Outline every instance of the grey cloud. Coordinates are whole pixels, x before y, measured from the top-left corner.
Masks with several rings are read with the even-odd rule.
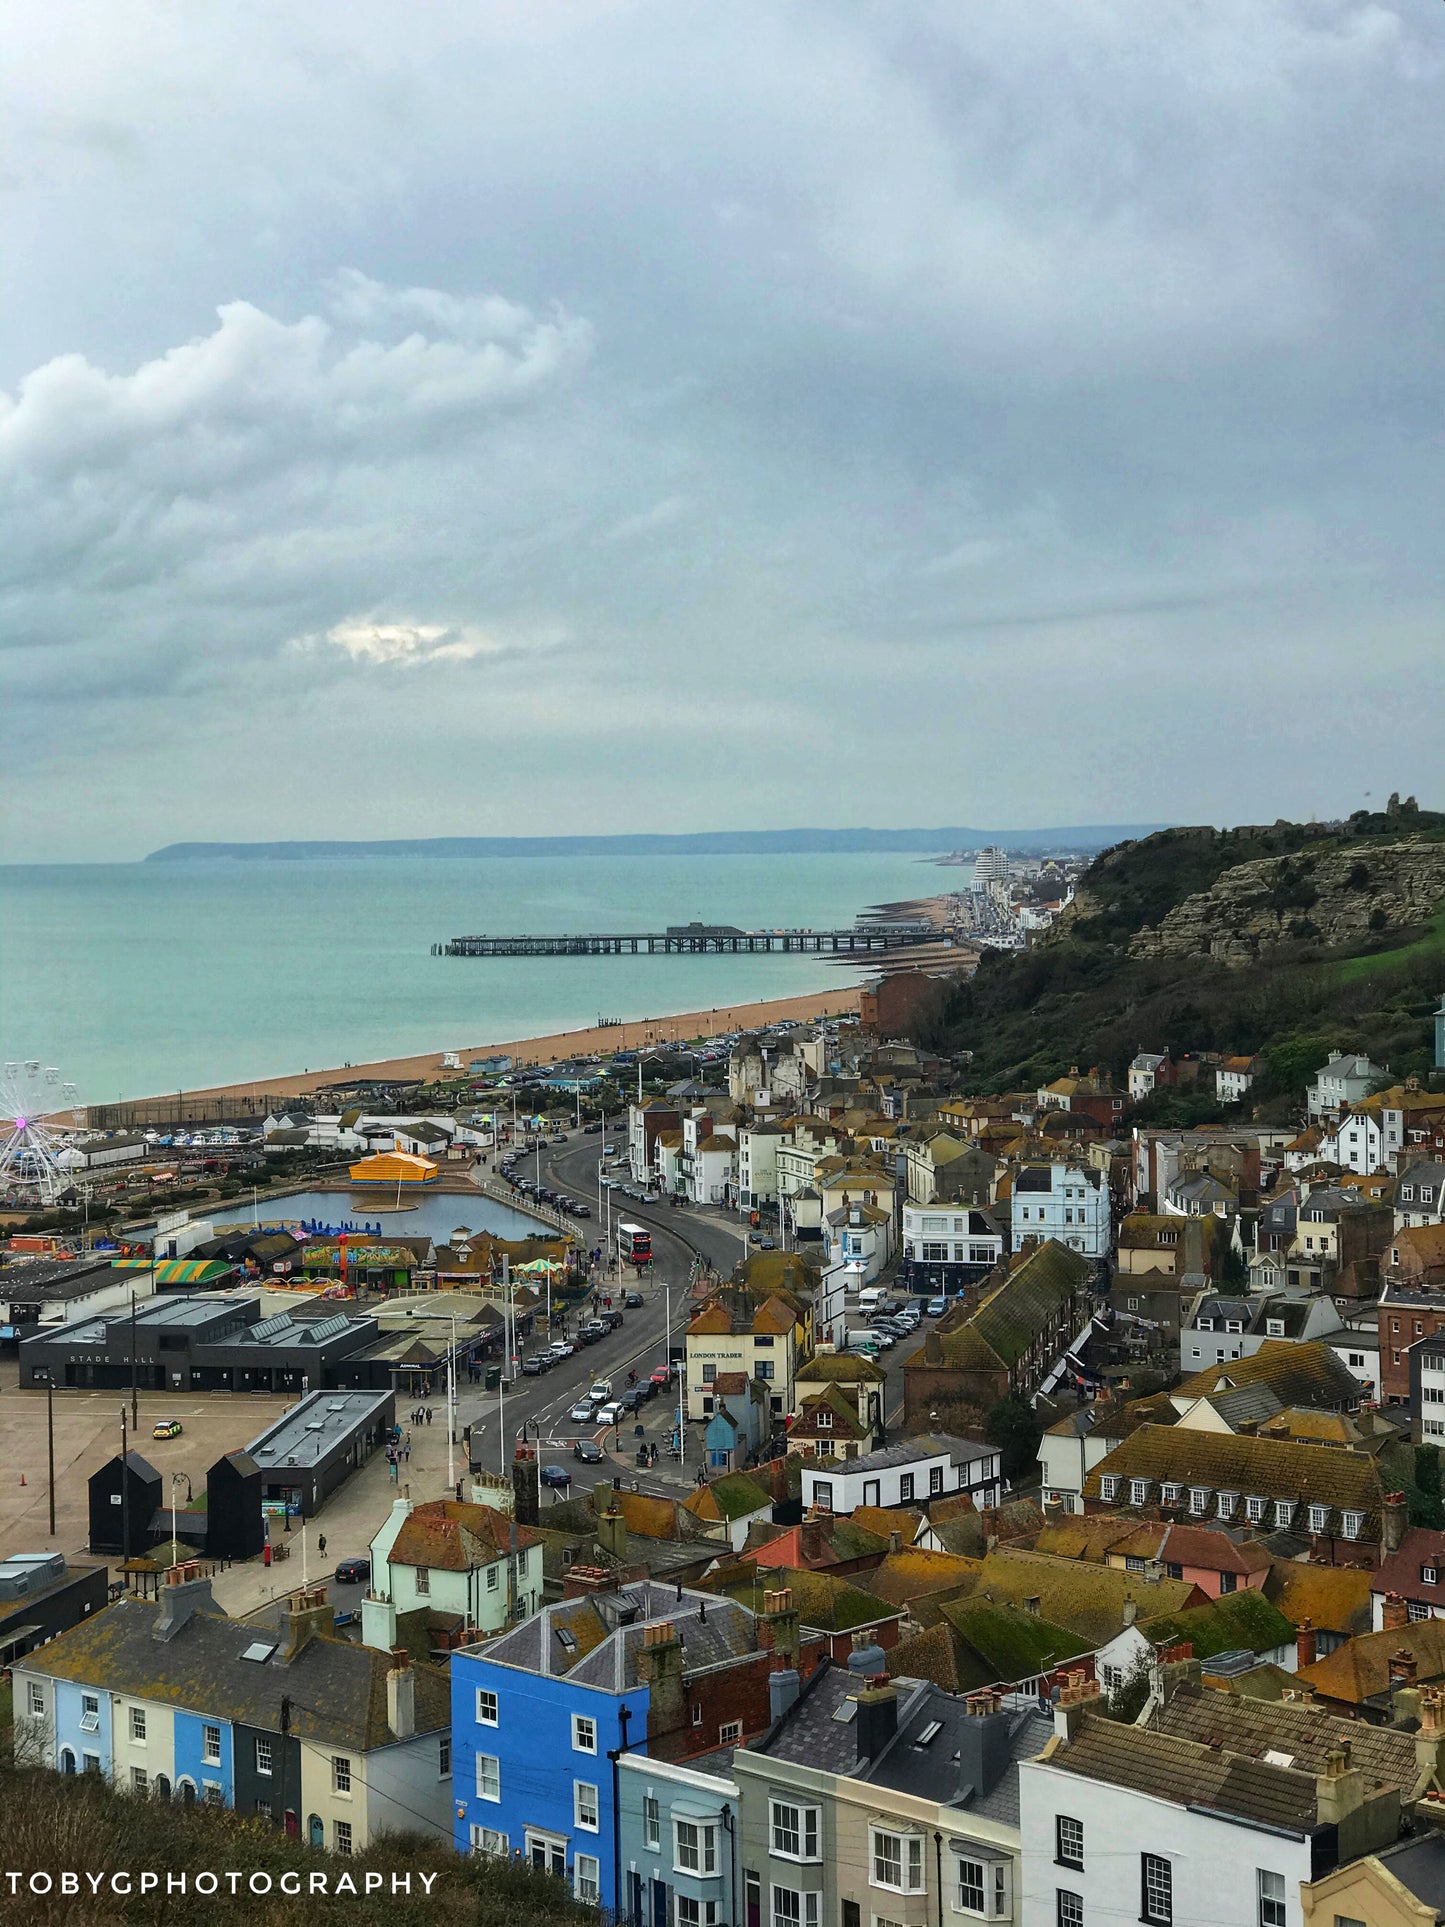
[[[21,808],[80,739],[114,787],[141,707],[165,728],[163,795],[137,781],[131,817],[109,819],[117,850],[186,833],[182,798],[228,740],[307,729],[338,714],[432,769],[434,741],[488,740],[488,779],[525,778],[529,827],[569,827],[581,783],[591,820],[650,825],[660,806],[635,774],[696,776],[672,729],[725,754],[731,794],[709,785],[708,821],[873,816],[1217,815],[1331,807],[1316,744],[1333,736],[1393,765],[1382,787],[1427,790],[1436,762],[1430,703],[1404,699],[1440,632],[1438,369],[1445,347],[1444,33],[1438,12],[1347,0],[874,5],[803,12],[745,0],[719,14],[648,3],[526,8],[448,0],[400,15],[377,0],[322,0],[303,15],[221,7],[199,27],[152,16],[138,37],[69,0],[20,26],[6,69],[17,156],[9,251],[30,273],[4,318],[8,682]],[[1155,762],[1123,725],[1124,707],[1189,720],[1194,755]],[[495,793],[454,753],[442,806],[463,828]],[[870,774],[869,803],[816,785],[833,755]],[[135,142],[52,137],[57,127],[142,129]],[[85,853],[89,833],[47,824],[48,848]]]

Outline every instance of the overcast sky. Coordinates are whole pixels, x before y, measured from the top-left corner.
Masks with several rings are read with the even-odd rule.
[[[962,0],[826,6],[356,0],[201,5],[52,0],[8,11],[4,57],[6,299],[0,341],[6,845],[11,860],[129,858],[169,840],[954,822],[990,826],[1337,814],[1396,787],[1443,806],[1445,487],[1445,8],[1435,0]]]

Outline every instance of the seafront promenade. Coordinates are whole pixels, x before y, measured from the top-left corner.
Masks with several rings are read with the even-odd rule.
[[[457,1054],[465,1067],[470,1060],[509,1055],[518,1067],[543,1066],[576,1057],[685,1042],[716,1033],[760,1028],[784,1018],[803,1022],[855,1013],[859,1005],[856,987],[653,1017],[530,1038],[465,1046],[448,1045],[433,1053],[282,1074],[262,1074],[251,1080],[157,1095],[178,1100],[248,1095],[261,1090],[276,1096],[300,1097],[349,1080],[425,1081],[446,1076],[445,1055]]]

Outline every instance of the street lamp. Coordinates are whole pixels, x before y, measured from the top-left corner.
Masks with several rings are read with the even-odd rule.
[[[193,1503],[193,1489],[190,1475],[182,1471],[173,1471],[170,1475],[171,1487],[171,1522],[172,1526],[171,1545],[172,1562],[176,1563],[178,1534],[177,1530],[177,1519],[176,1490],[178,1483],[183,1481],[186,1485],[188,1510]]]
[[[56,1534],[53,1404],[54,1381],[52,1373],[47,1370],[43,1372],[38,1371],[33,1374],[33,1379],[44,1383],[47,1396],[47,1426],[49,1513],[49,1535],[53,1538]]]

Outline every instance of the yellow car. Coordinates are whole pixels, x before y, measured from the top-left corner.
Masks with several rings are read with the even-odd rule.
[[[181,1435],[183,1429],[181,1423],[173,1419],[157,1421],[153,1427],[153,1439],[171,1439]]]

